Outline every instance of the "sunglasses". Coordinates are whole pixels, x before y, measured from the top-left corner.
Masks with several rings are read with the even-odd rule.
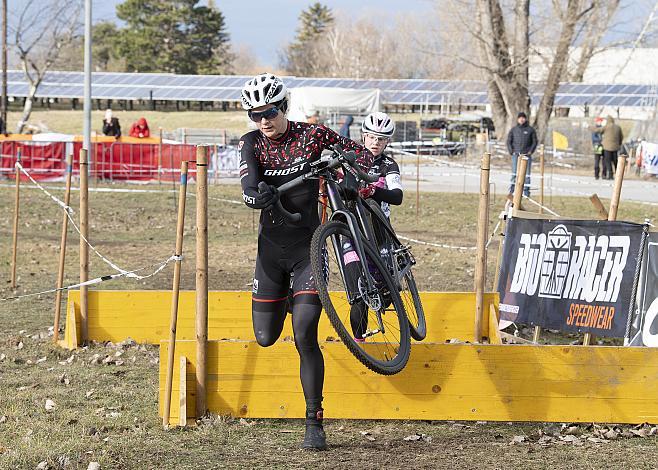
[[[279,112],[279,107],[273,107],[261,112],[257,112],[249,110],[248,115],[251,120],[255,122],[259,122],[263,119],[270,120],[275,119]]]

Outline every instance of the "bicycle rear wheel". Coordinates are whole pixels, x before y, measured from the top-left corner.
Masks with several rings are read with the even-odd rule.
[[[385,224],[392,231],[392,227],[381,209],[380,204],[369,198],[367,202],[371,210],[379,216],[371,215],[371,222],[380,253],[392,276],[397,282],[400,295],[408,318],[411,337],[418,342],[426,337],[427,331],[426,320],[419,292],[411,269],[415,261],[408,247],[401,245],[397,239],[391,236],[389,232],[381,224]]]
[[[364,270],[354,249],[353,237],[346,223],[332,221],[317,228],[313,236],[310,255],[312,268],[321,302],[338,336],[357,359],[374,372],[385,375],[392,375],[402,370],[408,361],[410,350],[410,337],[408,323],[403,304],[394,282],[379,256],[367,241],[361,242],[364,248],[368,269]],[[368,277],[374,288],[368,291]]]

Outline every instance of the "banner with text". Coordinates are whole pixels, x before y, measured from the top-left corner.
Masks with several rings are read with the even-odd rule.
[[[498,289],[500,296],[500,319],[565,331],[591,332],[599,336],[624,337],[643,228],[641,224],[589,220],[555,221],[512,218],[507,227]]]

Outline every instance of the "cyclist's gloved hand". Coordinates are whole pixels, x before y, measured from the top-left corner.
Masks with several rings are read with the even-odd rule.
[[[261,182],[258,187],[259,189],[259,193],[255,199],[256,201],[254,205],[255,209],[269,209],[274,206],[279,199],[279,194],[276,187]]]
[[[362,198],[366,199],[372,197],[372,196],[375,192],[377,187],[375,184],[369,184],[359,190],[359,193]]]
[[[358,156],[357,155],[355,151],[345,151],[343,155],[348,162],[353,165],[356,161]]]

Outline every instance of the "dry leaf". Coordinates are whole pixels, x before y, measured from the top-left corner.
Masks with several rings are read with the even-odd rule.
[[[619,434],[620,433],[614,430],[615,429],[611,429],[604,433],[603,432],[603,437],[609,440],[613,440],[617,438]]]
[[[43,358],[39,358],[36,362],[38,364],[46,361],[48,359],[45,357],[41,357]]]
[[[650,429],[644,428],[640,429],[633,429],[629,432],[636,436],[644,438],[648,437],[650,434]]]
[[[100,470],[101,468],[100,464],[97,462],[90,462],[87,468],[87,470]]]
[[[526,437],[522,435],[517,435],[519,436],[514,436],[510,443],[510,445],[514,445],[522,443],[526,441]]]
[[[539,444],[544,446],[551,445],[549,444],[553,443],[554,439],[553,437],[545,435],[544,435],[540,437],[538,441]]]
[[[360,434],[366,439],[372,442],[373,441],[375,441],[375,437],[371,435],[371,432],[366,430],[367,431],[360,431]]]
[[[6,422],[7,421],[7,417],[8,416],[4,415],[0,417],[0,424],[2,424]]]
[[[15,349],[19,350],[23,349],[24,345],[22,341],[20,341],[16,347]]]
[[[88,400],[95,392],[95,390],[93,389],[88,391],[87,391],[85,395]]]
[[[49,412],[53,411],[55,409],[55,405],[56,406],[54,401],[50,399],[47,399],[45,403],[45,410]]]
[[[418,434],[415,434],[407,436],[402,440],[409,441],[416,441],[421,440],[422,436]]]
[[[589,437],[586,439],[590,442],[598,444],[601,444],[609,442],[608,440],[600,438],[593,437]]]
[[[49,468],[48,462],[46,461],[41,461],[36,467],[37,470],[45,470]]]
[[[6,359],[6,355],[4,353],[0,353],[0,362],[5,360]]]
[[[243,418],[240,418],[239,423],[244,426],[252,426],[256,424],[255,420],[250,422]]]
[[[559,439],[564,442],[571,443],[577,446],[582,445],[582,443],[581,439],[573,435],[568,435],[564,436],[560,436]]]

